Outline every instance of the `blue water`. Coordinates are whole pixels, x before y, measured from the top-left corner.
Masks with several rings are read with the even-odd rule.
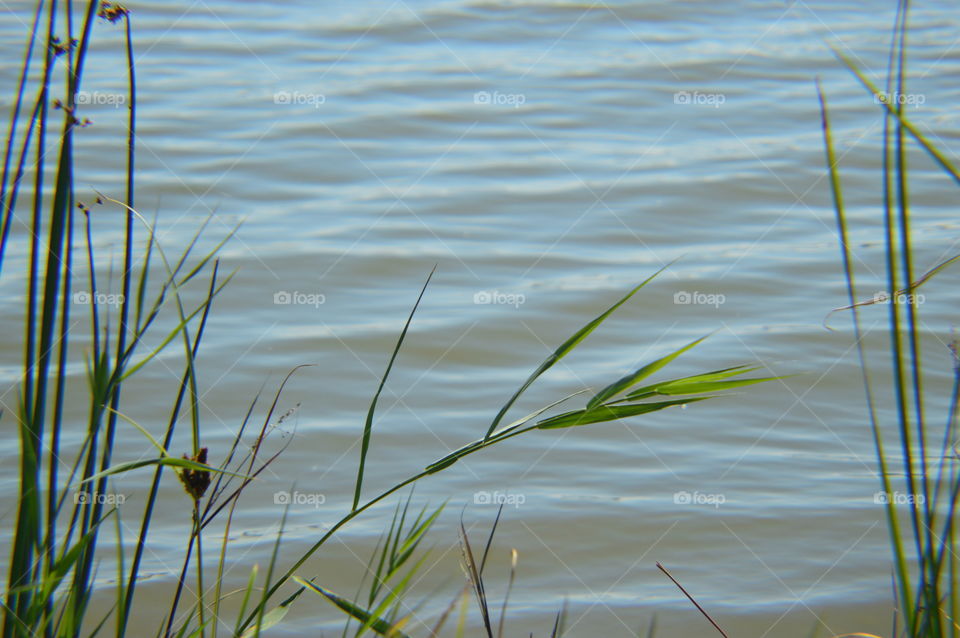
[[[418,592],[441,591],[418,611],[412,626],[431,625],[461,586],[457,534],[460,517],[482,539],[497,509],[474,502],[479,492],[513,495],[496,535],[489,579],[495,601],[505,588],[511,547],[521,555],[507,633],[546,635],[562,600],[570,601],[570,636],[628,635],[657,614],[662,636],[703,635],[705,624],[653,564],[661,560],[735,635],[788,636],[890,633],[890,571],[883,509],[872,499],[879,485],[848,322],[842,314],[823,319],[845,301],[814,81],[820,78],[831,107],[863,290],[884,290],[880,217],[880,109],[827,48],[833,42],[882,83],[894,3],[812,2],[468,2],[262,3],[214,0],[192,4],[131,3],[138,82],[138,209],[159,218],[160,240],[173,254],[211,214],[202,250],[243,222],[223,252],[223,272],[239,270],[216,304],[201,354],[202,415],[212,456],[219,460],[261,384],[270,397],[288,369],[305,362],[278,404],[295,411],[274,435],[275,448],[294,436],[280,463],[243,500],[233,527],[231,587],[243,586],[252,562],[267,563],[282,510],[272,495],[291,488],[323,495],[324,504],[293,507],[281,559],[288,565],[349,507],[363,417],[397,336],[427,274],[437,268],[380,403],[365,491],[370,496],[483,433],[504,401],[550,351],[630,288],[670,262],[670,267],[517,403],[517,417],[582,387],[597,387],[706,333],[717,334],[673,365],[676,376],[756,361],[766,373],[798,375],[724,398],[619,424],[529,435],[463,461],[418,486],[414,504],[450,502],[431,539],[434,550]],[[125,77],[121,28],[98,23],[86,78],[88,127],[79,134],[78,196],[123,195]],[[908,88],[917,123],[954,157],[958,126],[958,16],[951,2],[920,2],[913,11]],[[956,253],[955,190],[948,178],[919,151],[912,159],[917,264],[923,270]],[[391,511],[389,504],[360,519],[304,567],[302,574],[349,595]],[[165,592],[174,579],[190,517],[179,484],[166,483],[145,592]],[[951,292],[958,276],[948,271],[926,285],[923,310],[932,390],[948,387]],[[130,415],[160,435],[183,362],[175,350],[126,388]],[[12,93],[31,4],[20,2],[0,13],[4,97]],[[311,601],[295,607],[275,636],[338,628],[336,609]],[[118,266],[120,212],[104,207],[93,218],[103,272]],[[0,284],[0,311],[7,326],[21,313],[22,275],[11,267]],[[116,488],[128,494],[125,539],[133,538],[147,475],[130,475]],[[14,329],[4,337],[5,404],[14,398],[20,345]],[[866,313],[874,363],[883,367],[883,310]],[[125,460],[149,453],[149,444],[131,429],[117,454]],[[11,255],[25,254],[26,228],[15,224]],[[7,446],[2,479],[15,478],[15,447]],[[190,447],[186,423],[173,449]],[[153,623],[162,610],[144,610],[142,622]]]

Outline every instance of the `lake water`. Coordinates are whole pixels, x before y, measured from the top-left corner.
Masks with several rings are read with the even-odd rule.
[[[755,361],[769,373],[797,375],[716,400],[620,423],[526,435],[472,457],[417,485],[413,505],[449,503],[427,543],[434,547],[417,594],[428,598],[414,621],[432,624],[462,585],[457,537],[460,518],[480,545],[497,509],[479,501],[508,498],[488,567],[488,593],[498,608],[509,573],[510,548],[520,552],[507,635],[549,635],[554,613],[568,600],[570,636],[628,636],[657,616],[660,636],[708,636],[710,628],[654,564],[660,560],[733,636],[890,634],[890,562],[883,508],[873,501],[879,485],[847,316],[824,317],[845,300],[814,82],[820,77],[832,107],[863,291],[883,290],[879,158],[881,110],[825,44],[837,43],[881,81],[895,6],[893,2],[500,2],[480,0],[269,3],[211,0],[195,3],[131,3],[138,76],[138,208],[157,217],[167,252],[177,253],[207,216],[206,247],[244,221],[223,252],[222,269],[238,273],[215,305],[199,360],[205,441],[217,463],[260,386],[269,398],[291,367],[312,362],[291,380],[277,410],[294,410],[273,438],[275,448],[294,437],[281,459],[243,499],[234,526],[229,588],[241,587],[253,562],[268,563],[282,510],[273,495],[292,488],[315,499],[292,507],[280,561],[287,566],[349,508],[364,413],[419,288],[434,265],[438,266],[380,402],[364,492],[371,496],[482,434],[499,408],[550,351],[635,284],[677,259],[514,407],[517,417],[575,390],[599,386],[706,333],[716,334],[672,365],[675,377]],[[85,78],[91,126],[79,132],[79,197],[122,196],[125,71],[121,28],[99,23]],[[918,104],[910,114],[948,150],[958,147],[960,15],[951,1],[916,2],[911,30],[909,93]],[[956,252],[955,187],[924,155],[913,160],[918,268],[925,270]],[[349,596],[397,499],[352,523],[300,571]],[[166,596],[179,568],[190,512],[181,487],[167,476],[141,597]],[[925,286],[924,322],[932,389],[948,387],[956,273],[946,272]],[[176,348],[124,389],[128,414],[160,436],[182,364]],[[5,107],[11,98],[32,3],[8,2],[0,17]],[[303,598],[274,636],[335,635],[342,619],[330,604]],[[148,475],[139,472],[119,480],[127,543],[134,537]],[[106,271],[120,250],[119,212],[97,208],[95,243]],[[0,286],[4,325],[18,325],[23,275],[10,265]],[[15,406],[19,331],[3,331],[5,402]],[[874,363],[884,367],[884,310],[865,310]],[[129,428],[116,454],[123,461],[150,452],[142,436]],[[8,434],[0,479],[15,486],[17,446]],[[16,224],[10,264],[26,253],[26,228]],[[152,628],[165,609],[143,605],[141,623]],[[191,446],[185,423],[173,448],[178,454]],[[1,508],[11,524],[16,504],[10,495]],[[77,367],[75,393],[82,394],[85,372]]]

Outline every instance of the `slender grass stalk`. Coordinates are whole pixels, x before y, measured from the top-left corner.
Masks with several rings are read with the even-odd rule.
[[[725,638],[729,638],[728,636],[719,625],[703,608],[695,599],[673,576],[661,563],[657,562],[656,567],[670,579],[690,601],[711,625]]]
[[[374,416],[378,400],[398,354],[401,348],[413,318],[427,288],[436,270],[436,266],[434,266],[427,278],[399,336],[398,340],[389,360],[387,367],[370,404],[367,414],[362,436],[360,457],[352,507],[356,509],[360,501],[366,458],[368,452],[372,430]]]
[[[894,398],[904,480],[910,497],[907,514],[911,522],[912,539],[901,530],[892,498],[887,503],[887,518],[895,564],[894,592],[899,604],[894,617],[894,636],[902,619],[903,635],[912,638],[938,638],[958,635],[957,602],[956,530],[953,520],[960,491],[960,470],[957,463],[957,450],[948,450],[955,434],[957,399],[960,389],[960,368],[954,365],[954,385],[938,463],[934,467],[928,451],[932,425],[927,418],[919,307],[913,290],[957,258],[946,260],[916,281],[915,275],[909,183],[908,142],[914,141],[952,178],[960,184],[960,170],[910,121],[904,109],[909,1],[899,0],[891,41],[885,93],[880,93],[872,81],[845,55],[833,50],[884,110],[882,165],[883,189],[883,223],[886,252],[887,281],[891,291],[906,290],[905,305],[898,294],[889,305],[888,324]],[[883,488],[890,495],[894,471],[887,465],[879,433],[866,361],[859,346],[860,334],[858,307],[855,297],[838,176],[827,122],[825,102],[822,98],[825,136],[844,257],[845,271],[873,429]]]
[[[515,580],[518,561],[518,553],[515,548],[511,550],[511,565],[510,574],[506,591],[501,607],[497,633],[497,638],[504,638],[504,633],[506,616],[508,604],[513,588]]]
[[[13,552],[10,567],[4,617],[3,638],[9,638],[22,630],[22,620],[31,602],[30,590],[19,593],[20,588],[34,581],[34,544],[40,530],[39,484],[39,458],[42,439],[42,424],[38,422],[35,405],[37,391],[34,386],[40,379],[36,358],[37,326],[41,225],[41,195],[43,191],[43,173],[49,88],[54,55],[52,46],[55,26],[55,4],[51,4],[48,12],[46,42],[40,93],[38,100],[37,155],[34,183],[35,194],[33,208],[32,234],[30,251],[26,316],[27,332],[24,344],[24,368],[20,425],[21,457],[20,492]]]
[[[483,573],[493,532],[495,529],[496,521],[481,559],[478,561],[474,553],[465,528],[461,519],[460,525],[461,547],[463,561],[469,582],[473,590],[481,617],[487,638],[494,638],[485,585],[483,578]],[[497,519],[497,521],[502,510],[502,504]]]
[[[78,49],[68,72],[67,105],[65,109],[65,125],[58,157],[59,164],[51,214],[51,224],[47,272],[47,284],[43,294],[44,306],[44,324],[48,313],[48,306],[55,297],[56,282],[51,276],[51,263],[61,261],[63,251],[73,249],[63,244],[66,217],[65,209],[73,199],[73,132],[80,122],[75,116],[86,54],[90,45],[92,28],[99,2],[88,2]],[[86,606],[89,600],[97,532],[102,514],[102,505],[96,497],[90,502],[81,505],[80,533],[85,536],[92,532],[94,540],[82,554],[75,572],[70,596],[71,608],[67,613],[73,616],[74,635],[79,635]],[[84,468],[84,479],[93,474],[100,422],[106,400],[92,406],[90,426],[92,436],[87,461]],[[40,383],[45,382],[46,371],[43,359],[49,337],[47,331],[41,331],[40,360],[38,367],[38,396],[43,394],[39,389]],[[38,399],[35,418],[42,422],[43,402]],[[99,485],[96,494],[106,494],[106,484]],[[66,10],[70,12],[70,2]]]
[[[42,17],[45,0],[40,0],[35,10],[20,72],[14,104],[9,124],[2,171],[0,175],[0,273],[2,273],[5,251],[13,216],[13,209],[17,196],[18,189],[24,170],[26,149],[29,145],[30,137],[36,117],[36,110],[30,118],[23,146],[16,168],[13,183],[9,184],[9,175],[14,154],[16,136],[28,83],[28,76],[34,52],[38,30]]]
[[[118,635],[124,635],[130,618],[142,556],[145,549],[164,466],[157,464],[147,498],[136,547],[127,580],[126,595],[119,617]],[[168,449],[171,443],[182,404],[187,388],[187,378],[190,373],[189,368],[182,373],[178,391],[164,436],[163,447]],[[192,348],[192,355],[196,358],[212,304],[206,304],[203,310],[195,339]],[[216,289],[216,281],[219,263],[215,261],[207,298],[211,300]]]
[[[128,335],[130,331],[129,321],[131,302],[131,283],[133,276],[134,232],[134,216],[132,211],[135,207],[134,194],[136,119],[136,79],[131,28],[129,13],[124,10],[119,13],[116,18],[109,18],[112,23],[122,18],[125,28],[125,45],[127,62],[129,111],[126,157],[126,201],[122,283],[122,295],[120,301],[120,315],[116,340],[116,359],[114,364],[117,369],[122,368]],[[116,430],[117,416],[120,406],[122,384],[116,384],[110,397],[110,412],[108,418],[104,449],[100,466],[101,472],[110,466]],[[129,607],[124,603],[124,612],[119,624],[120,629],[125,629]],[[98,489],[106,489],[107,478],[105,476]],[[100,17],[107,17],[102,8],[99,13]],[[132,586],[128,591],[133,592]]]
[[[609,316],[637,292],[651,281],[670,265],[668,264],[656,272],[634,288],[616,303],[599,316],[584,326],[547,357],[510,398],[497,414],[486,433],[485,438],[489,438],[496,429],[508,411],[523,393],[543,374],[575,348],[601,324]]]
[[[561,638],[565,632],[566,624],[566,620],[568,612],[568,602],[565,600],[561,608],[557,613],[551,633],[551,638]]]
[[[891,494],[893,490],[880,428],[870,374],[863,345],[864,334],[858,307],[856,302],[858,298],[852,260],[844,200],[837,160],[835,153],[826,98],[818,81],[817,85],[826,158],[834,204],[841,255],[848,298],[852,312],[854,335],[872,434],[884,493]],[[898,580],[903,586],[898,588],[903,609],[913,609],[910,578],[895,505],[890,498],[886,500],[885,509]]]

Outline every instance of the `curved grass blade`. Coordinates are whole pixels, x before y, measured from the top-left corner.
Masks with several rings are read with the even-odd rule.
[[[107,476],[127,472],[147,466],[159,464],[197,471],[203,471],[213,473],[220,473],[244,479],[250,478],[244,475],[231,472],[187,459],[170,456],[126,462],[118,464],[84,479],[81,484],[94,481]]]
[[[355,511],[359,504],[365,467],[365,460],[368,452],[372,429],[374,415],[378,401],[407,333],[415,313],[436,270],[436,266],[434,266],[427,278],[409,315],[390,358],[386,369],[369,407],[363,430],[360,458],[352,507]]]
[[[642,387],[627,395],[627,400],[634,401],[657,395],[670,396],[690,394],[701,394],[728,390],[763,382],[788,378],[784,376],[778,376],[743,379],[729,379],[755,370],[760,367],[739,367],[711,373],[691,376]]]
[[[589,400],[586,406],[587,410],[593,409],[610,398],[628,389],[663,368],[682,354],[688,351],[705,340],[708,336],[704,336],[671,353],[640,368],[631,374],[625,376],[602,390]]]
[[[375,616],[366,610],[346,599],[299,577],[295,576],[292,579],[302,586],[311,590],[324,597],[345,612],[366,625],[377,634],[394,638],[410,638],[394,625],[383,619]]]
[[[452,465],[460,458],[481,448],[502,440],[517,433],[517,429],[548,410],[584,392],[582,390],[566,396],[543,407],[514,422],[493,434],[490,438],[477,440],[459,448],[442,458],[432,463],[425,468],[426,473],[434,473]]]
[[[487,638],[493,638],[493,633],[485,587],[482,577],[486,554],[486,550],[478,565],[462,519],[460,523],[461,551],[463,566],[468,580],[476,599],[477,605],[480,610]],[[498,520],[500,514],[498,510]]]
[[[952,177],[954,181],[960,184],[960,171],[943,152],[938,149],[933,143],[892,104],[890,99],[873,83],[848,55],[831,45],[830,47],[835,55],[856,77],[867,90],[872,93],[878,102],[911,135],[936,162],[942,168]]]
[[[262,631],[270,628],[280,623],[289,611],[289,606],[292,601],[285,601],[275,608],[264,614],[262,620],[257,624],[250,628],[242,634],[240,634],[240,638],[253,638],[259,635]]]
[[[603,313],[584,326],[568,339],[540,364],[540,365],[506,403],[496,416],[485,435],[485,439],[490,437],[504,417],[506,413],[513,405],[522,393],[526,391],[533,382],[576,347],[604,321],[609,316],[648,283],[665,270],[666,265],[631,290]]]
[[[661,395],[670,396],[696,394],[700,394],[723,391],[747,386],[758,383],[785,378],[786,377],[763,377],[761,378],[742,379],[727,381],[717,381],[673,383],[667,383],[656,387],[656,393]]]
[[[625,398],[618,401],[637,401],[657,394],[656,389],[666,384],[690,381],[700,382],[705,381],[718,381],[727,379],[742,374],[748,373],[757,370],[761,366],[740,365],[696,375],[675,379],[664,382],[652,384],[638,388],[627,394]]]
[[[895,295],[885,294],[877,294],[873,298],[836,308],[830,311],[824,319],[824,326],[831,330],[827,324],[828,321],[833,314],[842,311],[889,301],[891,297],[895,300],[910,294],[925,283],[939,272],[959,260],[960,260],[960,254],[953,257],[942,262],[922,275],[921,277],[909,285],[897,291]]]
[[[388,593],[375,609],[369,613],[369,617],[357,631],[356,637],[360,638],[368,629],[372,629],[374,623],[378,620],[385,620],[393,629],[398,630],[406,623],[408,616],[394,622],[383,619],[384,614],[390,607],[394,606],[388,617],[396,616],[396,610],[409,588],[411,579],[420,572],[430,554],[423,554],[410,568],[402,579],[388,589]],[[397,635],[392,633],[388,635]]]
[[[238,621],[234,631],[234,635],[241,635],[239,625],[245,613],[251,598],[259,571],[259,565],[255,563],[252,568],[243,592],[239,611],[237,615]]]
[[[825,157],[829,175],[848,299],[851,306],[854,333],[871,430],[877,455],[882,485],[886,493],[892,493],[891,472],[887,464],[871,378],[863,346],[863,330],[856,302],[856,282],[849,237],[846,210],[826,97],[818,80],[817,86],[825,151]],[[896,577],[895,582],[899,584],[899,602],[910,624],[913,605],[909,571],[898,518],[894,503],[887,502],[885,509],[891,540]]]
[[[115,414],[122,420],[136,428],[163,456],[169,456],[168,450],[142,426],[128,416],[117,410],[115,410],[107,406],[106,410],[111,413]]]
[[[591,410],[585,409],[564,413],[541,421],[535,426],[539,429],[555,429],[571,427],[621,419],[653,412],[671,407],[705,400],[712,397],[695,397],[689,398],[649,403],[626,405],[603,405]]]

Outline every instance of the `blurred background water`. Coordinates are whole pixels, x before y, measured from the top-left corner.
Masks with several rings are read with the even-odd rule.
[[[521,556],[507,633],[546,635],[563,600],[569,602],[571,636],[629,636],[656,615],[662,636],[707,635],[709,627],[653,565],[663,562],[732,635],[789,636],[890,633],[890,554],[848,318],[826,315],[845,301],[814,81],[819,77],[830,101],[864,290],[884,290],[880,216],[880,109],[828,50],[834,42],[881,82],[894,12],[893,2],[598,2],[474,1],[259,2],[209,0],[190,3],[130,3],[138,77],[137,207],[159,220],[160,240],[172,254],[210,217],[203,246],[211,246],[243,220],[224,252],[222,267],[238,274],[215,304],[200,358],[204,437],[218,462],[258,389],[270,397],[287,370],[305,362],[280,399],[279,411],[293,410],[273,440],[292,443],[241,504],[234,531],[229,587],[241,587],[253,562],[267,563],[283,509],[273,494],[292,489],[321,498],[292,507],[280,561],[288,565],[349,508],[364,413],[418,289],[434,264],[438,267],[381,401],[365,487],[371,496],[482,433],[510,394],[554,347],[635,284],[672,260],[679,260],[537,384],[515,409],[518,415],[583,387],[596,387],[705,333],[717,334],[673,365],[676,376],[753,361],[789,379],[688,408],[596,427],[530,434],[463,461],[417,486],[413,504],[450,502],[431,539],[433,554],[417,591],[430,596],[416,618],[430,625],[462,585],[456,534],[461,519],[480,539],[497,513],[483,498],[509,496],[488,567],[492,600],[503,594],[511,547]],[[78,134],[78,196],[123,195],[126,72],[120,28],[98,23],[85,77],[82,114],[94,122]],[[952,2],[915,2],[909,48],[911,116],[949,152],[958,144],[958,15]],[[925,156],[913,158],[918,268],[925,270],[957,252],[954,186]],[[396,500],[355,521],[301,572],[350,595]],[[142,597],[166,593],[175,578],[190,520],[183,489],[168,475]],[[932,388],[948,388],[956,274],[947,271],[925,286],[924,326]],[[183,362],[173,349],[124,390],[129,414],[160,435]],[[10,106],[33,3],[8,1],[0,14],[4,107]],[[296,606],[277,636],[338,631],[338,611],[313,600]],[[105,207],[94,209],[95,244],[106,274],[119,268],[121,213]],[[135,537],[148,475],[132,473],[119,482],[126,543]],[[7,327],[22,321],[23,271],[9,265],[0,284],[0,312]],[[2,332],[4,404],[15,405],[20,342],[16,327]],[[3,521],[15,517],[16,447],[10,418],[5,418]],[[874,363],[885,366],[882,307],[865,311]],[[132,430],[123,435],[117,459],[139,458],[150,447]],[[10,265],[27,252],[26,209],[13,227]],[[146,605],[141,621],[153,627],[165,610]],[[74,392],[82,395],[85,370],[77,368]],[[190,449],[186,426],[174,449]]]

